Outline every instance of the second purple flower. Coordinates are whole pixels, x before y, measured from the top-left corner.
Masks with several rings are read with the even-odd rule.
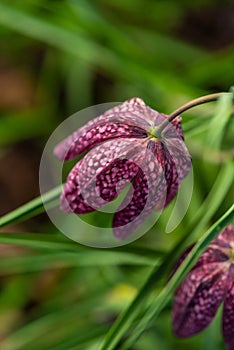
[[[170,203],[177,193],[181,182],[188,173],[191,167],[191,158],[184,143],[180,117],[177,117],[171,122],[159,134],[158,129],[167,118],[167,116],[156,111],[147,106],[141,98],[133,98],[109,110],[102,115],[92,120],[57,145],[54,151],[55,155],[61,160],[71,160],[85,152],[89,151],[73,168],[67,178],[61,198],[61,210],[68,213],[81,214],[91,212],[100,208],[117,197],[120,192],[126,187],[127,183],[132,182],[132,189],[128,193],[120,207],[113,216],[113,228],[115,237],[122,240],[134,232],[154,209],[158,210],[163,208]]]
[[[223,302],[222,332],[227,349],[234,350],[234,226],[230,223],[208,247],[202,255],[176,291],[173,308],[172,319],[173,317],[173,330],[178,337],[184,338],[192,336],[204,330],[210,323],[214,317],[221,303]],[[185,252],[177,264],[176,268],[180,265],[191,249],[191,246]]]

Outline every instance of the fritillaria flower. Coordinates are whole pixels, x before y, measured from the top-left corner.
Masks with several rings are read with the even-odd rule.
[[[188,174],[191,166],[191,159],[184,143],[180,117],[177,117],[171,122],[159,133],[159,128],[168,117],[156,111],[147,106],[141,98],[133,98],[109,110],[100,116],[90,121],[56,146],[54,153],[61,160],[71,160],[85,152],[89,151],[74,167],[68,175],[61,198],[61,211],[80,214],[91,212],[100,208],[117,197],[120,192],[126,187],[127,183],[131,182],[132,186],[128,193],[113,217],[113,227],[115,238],[123,239],[133,233],[151,212],[155,209],[161,209],[171,202],[177,192],[182,179]]]
[[[173,330],[178,337],[188,337],[196,334],[200,332],[208,326],[214,317],[221,303],[223,302],[222,328],[224,340],[228,349],[234,350],[234,226],[230,224],[223,230],[215,240],[213,240],[207,249],[201,256],[193,268],[184,280],[176,292],[173,309]],[[180,262],[181,263],[183,259],[187,255],[188,251],[186,251]]]

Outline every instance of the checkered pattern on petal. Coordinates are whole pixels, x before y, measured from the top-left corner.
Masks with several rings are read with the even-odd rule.
[[[115,107],[114,107],[98,117],[88,122],[87,124],[80,128],[58,144],[54,150],[54,154],[61,160],[69,160],[73,159],[84,152],[89,150],[99,144],[111,139],[127,137],[125,138],[142,138],[147,137],[147,131],[149,124],[147,120],[149,107],[144,104],[143,100],[137,98],[133,98]]]
[[[173,308],[173,329],[176,335],[180,337],[188,337],[198,333],[209,325],[216,313],[219,306],[225,297],[226,291],[228,268],[221,264],[217,263],[209,263],[201,266],[191,271],[182,283],[178,289],[175,296]]]
[[[114,235],[119,239],[124,239],[130,235],[140,226],[150,213],[154,210],[156,206],[163,207],[166,200],[167,192],[167,183],[163,166],[159,160],[161,145],[158,141],[150,143],[145,151],[142,164],[136,176],[132,181],[133,189],[133,195],[131,190],[129,192],[120,206],[125,208],[114,213],[113,224]]]
[[[223,310],[223,319],[222,324],[223,334],[224,340],[228,350],[233,350],[234,348],[234,265],[233,263],[229,272],[228,281],[229,285],[228,286],[228,290],[225,299]]]
[[[136,174],[139,168],[131,162],[125,160],[131,150],[132,157],[136,160],[140,158],[140,154],[139,150],[143,148],[140,140],[136,139],[127,140],[122,138],[118,143],[114,140],[109,141],[102,145],[98,146],[92,150],[78,163],[74,167],[68,176],[61,199],[61,210],[68,212],[72,212],[80,214],[89,212],[99,208],[117,196],[116,186],[120,180],[124,180],[125,185],[119,188],[122,190],[126,185],[126,181],[130,181]],[[132,152],[134,148],[136,152]]]

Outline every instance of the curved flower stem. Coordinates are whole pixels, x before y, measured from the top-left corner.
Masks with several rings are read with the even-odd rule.
[[[195,99],[191,101],[180,107],[171,113],[166,121],[162,123],[158,129],[157,128],[157,133],[161,133],[162,131],[168,124],[169,123],[179,115],[184,112],[196,106],[210,102],[218,100],[222,95],[227,94],[233,94],[230,92],[231,93],[221,92],[223,93],[218,93],[206,95]]]
[[[62,185],[59,186],[25,204],[0,218],[0,228],[14,222],[21,220],[21,219],[34,216],[44,211],[44,205],[47,204],[56,205],[58,204],[58,200],[62,189]]]
[[[184,112],[187,110],[199,105],[217,100],[223,95],[227,93],[214,93],[216,94],[211,94],[197,98],[191,101],[180,107],[174,111],[169,115],[168,121],[172,121],[175,117]]]

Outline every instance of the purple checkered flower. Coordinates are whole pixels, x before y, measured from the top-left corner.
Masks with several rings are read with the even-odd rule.
[[[100,208],[117,197],[120,192],[126,187],[127,183],[131,182],[132,186],[121,205],[115,213],[113,219],[113,227],[115,238],[123,239],[133,233],[137,228],[154,209],[161,209],[171,202],[177,192],[182,179],[188,174],[191,166],[191,158],[184,143],[180,117],[176,118],[164,128],[162,132],[157,133],[158,128],[168,117],[156,111],[147,106],[141,98],[133,98],[109,110],[100,116],[90,121],[56,146],[54,152],[60,160],[70,160],[85,152],[89,151],[74,167],[68,175],[61,198],[61,210],[68,213],[75,213],[79,214],[91,212]]]
[[[200,332],[208,326],[214,317],[221,303],[224,302],[223,309],[222,327],[224,340],[228,350],[234,350],[234,226],[230,224],[223,230],[215,240],[213,240],[207,249],[201,256],[193,268],[184,280],[176,292],[174,303],[172,316],[173,320],[173,330],[178,337],[188,337],[196,334]],[[179,265],[190,251],[187,250],[179,262]]]

